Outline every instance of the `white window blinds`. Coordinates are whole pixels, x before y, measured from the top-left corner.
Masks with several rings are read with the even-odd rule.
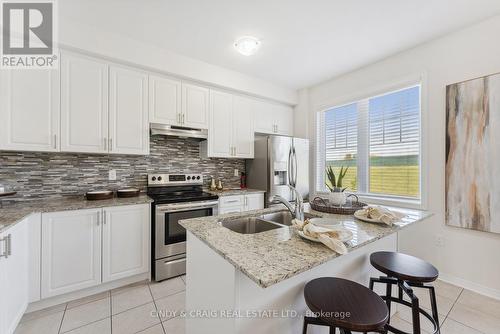
[[[420,198],[420,85],[365,99],[323,111],[318,114],[317,135],[317,191],[326,191],[325,167],[332,166],[337,174],[341,167],[349,168],[343,184],[349,191],[361,193],[414,198]]]

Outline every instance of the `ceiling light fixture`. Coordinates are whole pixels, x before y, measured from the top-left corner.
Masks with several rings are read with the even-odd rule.
[[[254,37],[250,36],[246,36],[238,38],[235,42],[234,46],[239,53],[246,56],[250,56],[256,53],[259,48],[261,43],[260,40]]]

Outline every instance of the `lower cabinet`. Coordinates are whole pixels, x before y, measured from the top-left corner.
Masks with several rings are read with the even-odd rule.
[[[98,285],[102,283],[149,271],[149,204],[97,209],[79,210],[42,214],[41,297],[42,299]]]
[[[14,226],[4,233],[0,235],[0,333],[5,334],[13,334],[16,327],[25,311],[28,304],[29,277],[28,276],[28,217]]]
[[[102,235],[103,239],[102,260],[102,281],[107,282],[146,272],[149,270],[149,242],[150,238],[149,215],[149,206],[140,205],[138,206],[116,207],[103,209],[104,218],[103,231]]]
[[[219,214],[235,213],[254,210],[263,209],[264,207],[264,193],[255,193],[251,194],[229,196],[224,196],[220,197],[219,202]]]

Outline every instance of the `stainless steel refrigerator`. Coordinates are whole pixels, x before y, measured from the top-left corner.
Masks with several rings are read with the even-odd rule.
[[[255,141],[254,160],[246,160],[247,186],[254,189],[258,189],[266,191],[266,208],[274,195],[280,195],[291,202],[295,201],[295,197],[288,185],[290,185],[297,189],[302,195],[304,199],[308,199],[309,193],[309,140],[305,139],[281,136],[256,136]]]

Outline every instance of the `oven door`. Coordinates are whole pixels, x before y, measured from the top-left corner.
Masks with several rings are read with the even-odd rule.
[[[186,252],[186,231],[178,222],[181,220],[202,217],[217,215],[218,211],[218,200],[206,201],[180,203],[159,205],[155,207],[156,211],[155,224],[155,259],[160,259],[166,257],[182,254]]]

